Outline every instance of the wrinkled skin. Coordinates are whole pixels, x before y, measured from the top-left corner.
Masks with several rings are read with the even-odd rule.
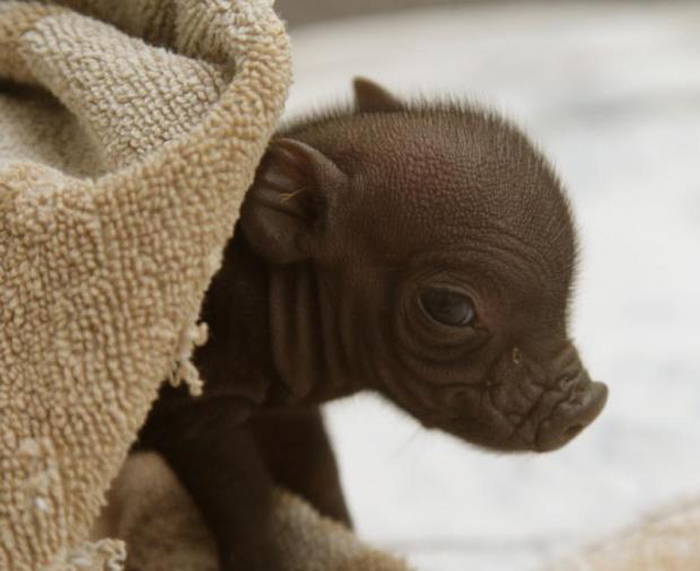
[[[438,428],[479,446],[500,451],[550,451],[565,445],[601,412],[608,389],[590,380],[567,333],[567,312],[575,262],[575,237],[568,204],[548,163],[517,129],[494,115],[455,105],[405,104],[370,81],[355,81],[356,109],[308,119],[280,132],[271,142],[243,205],[239,225],[225,252],[223,266],[210,286],[201,315],[212,331],[208,342],[196,352],[195,361],[205,381],[205,396],[193,400],[184,390],[165,387],[142,432],[139,446],[161,451],[191,493],[219,543],[223,569],[282,569],[267,532],[272,484],[282,484],[309,499],[322,513],[350,524],[333,455],[318,409],[319,403],[366,389],[379,392],[430,428]]]

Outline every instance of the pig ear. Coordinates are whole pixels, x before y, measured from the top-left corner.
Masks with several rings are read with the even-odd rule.
[[[368,113],[377,113],[399,111],[405,109],[405,105],[386,89],[376,83],[361,77],[357,77],[353,81],[356,108],[359,112]]]
[[[254,251],[272,263],[284,264],[302,261],[313,256],[315,246],[327,231],[328,221],[338,191],[346,181],[346,177],[331,160],[318,150],[304,143],[291,139],[277,139],[270,144],[258,168],[253,184],[248,191],[242,206],[240,218],[241,227]]]

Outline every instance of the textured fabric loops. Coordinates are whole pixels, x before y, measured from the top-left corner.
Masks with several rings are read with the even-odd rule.
[[[205,571],[217,569],[215,547],[189,498],[160,458],[127,454],[163,379],[187,383],[194,394],[201,392],[201,380],[190,360],[194,348],[206,340],[206,325],[197,323],[202,298],[233,229],[239,207],[282,110],[291,79],[288,39],[268,0],[58,0],[54,2],[2,2],[0,8],[0,571],[119,571],[123,569]],[[291,571],[314,569],[404,571],[403,562],[365,546],[347,530],[321,518],[302,501],[280,492],[275,511],[275,538]]]
[[[201,300],[234,224],[242,198],[282,110],[290,81],[288,38],[267,0],[77,0],[61,2],[3,2],[0,6],[0,78],[6,82],[0,90],[0,506],[0,570],[121,569],[124,546],[112,540],[89,544],[83,543],[162,380],[172,374],[189,382],[196,393],[201,383],[189,360],[194,345],[204,341],[204,329],[196,325]]]

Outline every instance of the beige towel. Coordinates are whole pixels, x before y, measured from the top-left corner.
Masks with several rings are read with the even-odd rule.
[[[644,519],[620,534],[613,536],[593,547],[554,566],[551,571],[700,571],[700,497],[679,502]]]
[[[116,571],[125,565],[124,539],[132,552],[128,566],[145,571],[206,571],[215,565],[211,540],[185,493],[157,456],[135,456],[125,464],[105,506],[105,493],[118,473],[163,379],[185,380],[196,393],[201,383],[189,359],[194,345],[204,340],[206,331],[196,325],[201,298],[220,261],[222,247],[230,236],[242,198],[282,110],[290,81],[289,38],[266,0],[67,0],[51,2],[1,2],[0,16],[0,571]],[[292,569],[401,570],[404,563],[365,547],[346,530],[319,517],[301,501],[279,493],[275,535]]]
[[[161,382],[169,373],[197,385],[196,373],[188,360],[192,347],[204,334],[195,325],[203,292],[219,264],[222,247],[231,234],[241,200],[284,105],[290,78],[288,39],[269,2],[262,0],[77,0],[62,3],[4,2],[0,3],[0,187],[0,570],[103,569],[102,560],[118,557],[119,545],[113,542],[81,547]],[[42,88],[13,87],[7,79]]]
[[[129,547],[127,571],[218,571],[215,547],[189,497],[161,458],[153,453],[140,453],[129,457],[109,494],[109,506],[98,520],[93,531],[93,538],[110,536],[123,538]],[[280,491],[276,496],[273,529],[279,551],[282,555],[285,571],[406,571],[407,567],[403,562],[379,551],[367,547],[342,525],[321,517],[300,499]]]

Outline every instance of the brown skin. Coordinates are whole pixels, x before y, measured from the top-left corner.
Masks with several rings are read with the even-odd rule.
[[[244,202],[238,227],[205,299],[201,317],[210,327],[210,340],[196,352],[195,361],[205,381],[204,397],[192,399],[185,390],[165,386],[142,432],[139,446],[160,450],[187,487],[218,541],[223,569],[271,570],[282,568],[272,548],[269,525],[272,485],[282,485],[306,497],[324,514],[350,524],[334,458],[318,409],[320,403],[366,389],[377,391],[417,418],[425,427],[441,429],[481,447],[503,451],[549,451],[565,445],[601,412],[608,389],[590,380],[567,333],[567,313],[575,261],[575,237],[568,203],[548,163],[516,128],[494,115],[455,105],[404,104],[371,81],[355,81],[356,109],[306,120],[279,133],[271,143]]]

